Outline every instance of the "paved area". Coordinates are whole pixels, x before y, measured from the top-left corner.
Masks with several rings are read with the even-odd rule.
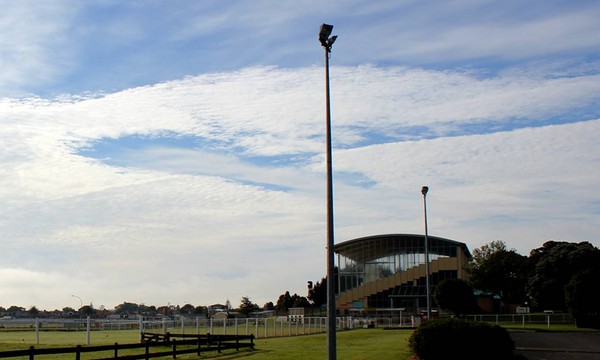
[[[516,349],[515,353],[524,355],[529,360],[600,360],[600,332],[511,332],[510,334],[515,343]]]

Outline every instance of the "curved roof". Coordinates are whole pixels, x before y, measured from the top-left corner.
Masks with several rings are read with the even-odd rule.
[[[374,259],[389,254],[389,250],[381,247],[368,246],[384,239],[392,240],[396,248],[417,249],[420,253],[424,252],[424,234],[382,234],[380,235],[374,235],[353,239],[335,245],[333,250],[337,253],[353,259],[364,257]],[[468,258],[473,257],[465,243],[459,242],[454,240],[428,235],[428,239],[430,251],[435,252],[435,249],[441,248],[441,245],[453,245],[461,248],[464,253]],[[370,249],[371,254],[365,254],[364,249]],[[417,244],[416,248],[413,244]]]

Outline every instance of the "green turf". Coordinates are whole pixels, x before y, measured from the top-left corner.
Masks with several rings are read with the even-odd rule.
[[[344,360],[373,359],[396,359],[405,360],[411,357],[407,341],[413,330],[409,329],[393,330],[379,329],[362,329],[338,332],[336,336],[337,342],[337,357]],[[195,355],[179,355],[177,359],[237,359],[246,358],[266,360],[275,359],[301,359],[326,358],[326,335],[322,333],[309,335],[274,337],[265,338],[263,333],[255,340],[255,350],[225,351],[220,354],[216,352],[206,353],[199,357]],[[86,331],[41,331],[39,335],[40,345],[36,345],[37,339],[34,331],[0,331],[0,351],[28,349],[31,345],[38,347],[65,347],[86,344]],[[91,345],[105,345],[117,343],[122,344],[139,342],[140,335],[138,330],[113,330],[109,331],[93,331],[90,335]],[[544,324],[526,324],[524,328],[521,324],[509,323],[499,323],[510,331],[589,331],[589,329],[579,329],[571,324],[554,324],[549,328]],[[62,356],[43,356],[35,359],[46,360],[66,359]],[[98,358],[98,355],[83,354],[82,360]],[[195,333],[194,329],[185,329],[185,333]],[[179,329],[168,329],[173,333],[180,333]]]
[[[413,330],[403,330],[361,329],[357,330],[338,332],[336,337],[338,358],[351,360],[356,359],[408,359],[411,354],[408,348],[407,340]],[[207,353],[199,357],[195,355],[178,356],[177,359],[236,359],[241,358],[264,359],[301,359],[326,358],[326,334],[316,334],[314,335],[290,336],[274,338],[255,338],[255,350],[225,351],[220,354],[216,352]],[[52,332],[40,333],[40,346],[36,345],[35,332],[0,332],[0,351],[5,350],[26,349],[31,345],[38,347],[72,346],[86,343],[86,332]],[[96,345],[139,342],[139,331],[123,330],[121,331],[91,332],[91,344]],[[65,356],[48,356],[38,357],[43,360],[65,359]],[[84,354],[81,359],[90,359],[96,357],[89,354]]]

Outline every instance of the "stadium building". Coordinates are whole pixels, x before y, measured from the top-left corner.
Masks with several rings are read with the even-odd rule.
[[[384,234],[354,239],[335,245],[336,265],[338,276],[336,307],[340,313],[372,309],[403,308],[409,313],[415,313],[426,308],[426,275],[424,235],[410,234]],[[466,275],[465,266],[471,256],[466,244],[440,237],[428,236],[430,269],[431,302],[437,284],[446,279],[465,279]]]

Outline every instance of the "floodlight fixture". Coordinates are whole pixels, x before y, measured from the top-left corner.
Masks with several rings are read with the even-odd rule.
[[[331,48],[334,42],[336,41],[337,37],[336,35],[330,37],[331,34],[333,29],[333,25],[326,24],[322,24],[320,28],[319,36],[319,40],[322,46],[326,49],[328,53],[331,52]]]
[[[333,25],[323,24],[320,26],[319,40],[322,45],[322,46],[326,46],[327,41],[332,32],[333,28]]]

